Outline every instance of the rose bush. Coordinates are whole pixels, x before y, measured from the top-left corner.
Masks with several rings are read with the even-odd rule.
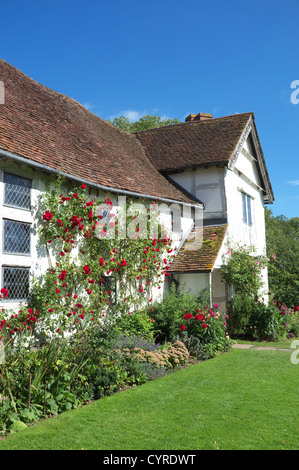
[[[202,308],[197,308],[191,312],[189,311],[183,314],[182,323],[180,327],[180,337],[187,347],[190,353],[201,359],[206,359],[214,356],[220,352],[227,351],[229,348],[231,343],[226,331],[228,315],[223,315],[218,312],[219,304],[214,304],[212,309],[206,306]]]
[[[159,223],[159,215],[157,203],[147,203],[146,216],[141,218],[136,211],[136,201],[130,200],[126,203],[126,227],[124,228],[120,219],[116,217],[112,199],[106,196],[102,198],[90,197],[85,185],[67,190],[59,178],[56,183],[51,185],[41,199],[41,226],[39,231],[40,241],[45,243],[48,255],[50,267],[44,275],[34,283],[28,306],[34,312],[38,311],[33,320],[28,317],[30,311],[25,309],[22,315],[2,310],[0,321],[10,325],[11,329],[6,328],[6,340],[11,339],[11,335],[20,335],[36,321],[35,330],[45,337],[51,337],[73,333],[93,323],[104,322],[107,316],[113,314],[122,315],[140,308],[148,303],[154,288],[161,289],[174,254],[171,239]],[[131,237],[119,237],[118,232],[125,230]],[[145,226],[145,236],[141,236],[141,229]],[[137,201],[142,209],[146,207],[141,201]],[[7,297],[7,292],[3,291],[0,295]]]

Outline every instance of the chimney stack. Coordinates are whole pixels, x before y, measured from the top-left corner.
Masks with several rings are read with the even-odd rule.
[[[185,122],[201,121],[211,119],[213,118],[212,114],[202,113],[198,113],[200,114],[191,114],[185,118]]]

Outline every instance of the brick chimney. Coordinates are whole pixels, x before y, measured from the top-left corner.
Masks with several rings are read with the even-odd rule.
[[[213,118],[212,114],[202,113],[198,113],[200,114],[191,114],[185,118],[185,122],[201,121],[211,119]]]

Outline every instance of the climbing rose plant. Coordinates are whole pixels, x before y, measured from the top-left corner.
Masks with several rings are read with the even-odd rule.
[[[221,276],[228,286],[233,287],[235,294],[243,293],[254,296],[259,294],[262,288],[267,266],[267,260],[264,256],[256,255],[254,247],[240,246],[233,247],[227,244],[227,252],[224,254],[223,259],[224,263],[221,270]]]
[[[53,184],[42,197],[40,202],[41,216],[41,223],[39,232],[40,240],[46,247],[50,266],[42,280],[37,281],[33,290],[33,304],[29,305],[30,311],[23,309],[15,316],[7,312],[2,312],[2,320],[3,328],[8,319],[14,321],[14,328],[6,332],[7,338],[20,331],[20,325],[28,329],[34,321],[36,332],[40,321],[44,333],[60,335],[77,331],[95,322],[104,321],[111,315],[123,315],[142,307],[152,301],[153,289],[161,289],[166,278],[175,251],[172,247],[172,240],[159,223],[158,203],[146,203],[138,199],[139,207],[145,207],[146,220],[131,210],[136,201],[130,200],[126,203],[126,229],[131,232],[131,237],[119,238],[120,223],[116,215],[117,210],[110,197],[96,198],[91,197],[85,185],[67,190],[60,180]],[[142,223],[144,229],[144,220],[146,224],[146,236],[140,237]],[[151,236],[155,224],[155,236]],[[98,211],[99,207],[106,210]]]

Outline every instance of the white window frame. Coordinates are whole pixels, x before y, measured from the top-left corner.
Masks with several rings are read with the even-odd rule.
[[[242,198],[242,205],[243,221],[245,224],[251,227],[253,226],[253,217],[252,204],[253,198],[243,191],[241,192]]]

